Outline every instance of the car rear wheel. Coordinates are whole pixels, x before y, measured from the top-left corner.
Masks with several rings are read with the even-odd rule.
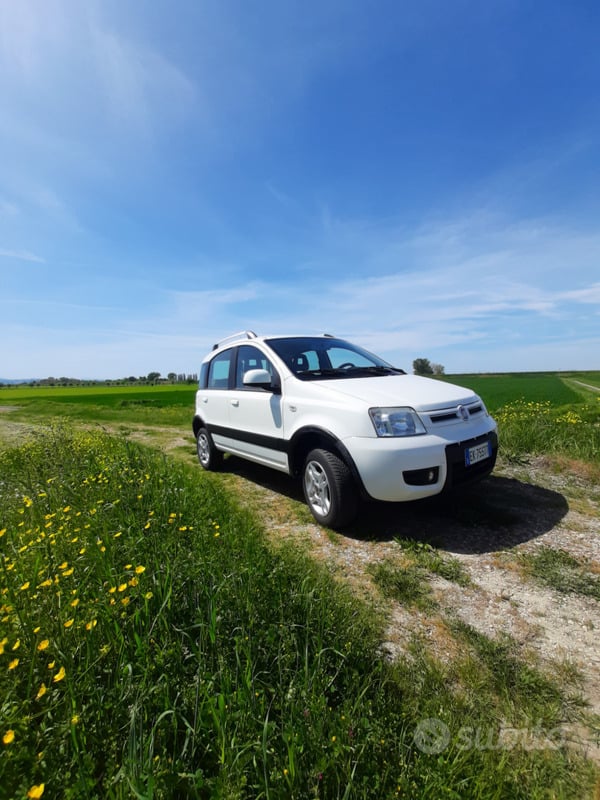
[[[358,509],[356,489],[350,470],[344,461],[331,451],[316,448],[308,454],[304,465],[302,478],[304,495],[311,512],[318,523],[333,528],[340,528],[350,523],[356,516]]]
[[[215,448],[212,438],[206,428],[199,428],[197,435],[197,453],[199,462],[204,469],[210,471],[218,470],[222,466],[223,460],[223,454]]]

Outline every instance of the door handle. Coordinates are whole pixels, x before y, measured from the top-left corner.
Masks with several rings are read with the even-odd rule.
[[[239,406],[239,400],[235,399],[232,399],[231,401],[231,405],[237,407]]]

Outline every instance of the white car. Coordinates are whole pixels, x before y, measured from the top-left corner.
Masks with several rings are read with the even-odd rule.
[[[328,334],[260,336],[246,330],[219,342],[202,362],[193,423],[199,461],[205,470],[218,469],[226,452],[301,478],[305,498],[317,522],[338,529],[352,521],[357,514],[360,498],[388,501],[408,501],[435,495],[455,485],[487,476],[494,467],[498,447],[497,428],[481,399],[470,390],[442,381],[410,375],[359,347]]]

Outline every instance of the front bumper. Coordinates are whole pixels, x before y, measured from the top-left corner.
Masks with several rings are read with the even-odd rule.
[[[440,436],[430,434],[403,439],[391,438],[354,438],[346,440],[344,444],[352,458],[358,475],[367,495],[373,499],[384,501],[408,501],[436,495],[457,485],[481,479],[490,474],[495,464],[498,446],[497,432],[494,425],[484,432],[478,431],[468,439],[452,442]],[[489,441],[490,456],[467,467],[465,457],[466,450]]]

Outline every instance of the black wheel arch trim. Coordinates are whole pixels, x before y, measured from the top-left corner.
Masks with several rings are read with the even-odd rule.
[[[329,430],[316,426],[307,426],[297,430],[289,442],[288,455],[291,473],[296,476],[300,475],[304,459],[299,459],[297,454],[305,451],[304,455],[316,448],[329,448],[335,453],[346,463],[361,494],[365,499],[370,497],[365,488],[358,470],[350,453],[344,444]],[[302,442],[308,439],[312,440],[307,447],[302,447]]]

